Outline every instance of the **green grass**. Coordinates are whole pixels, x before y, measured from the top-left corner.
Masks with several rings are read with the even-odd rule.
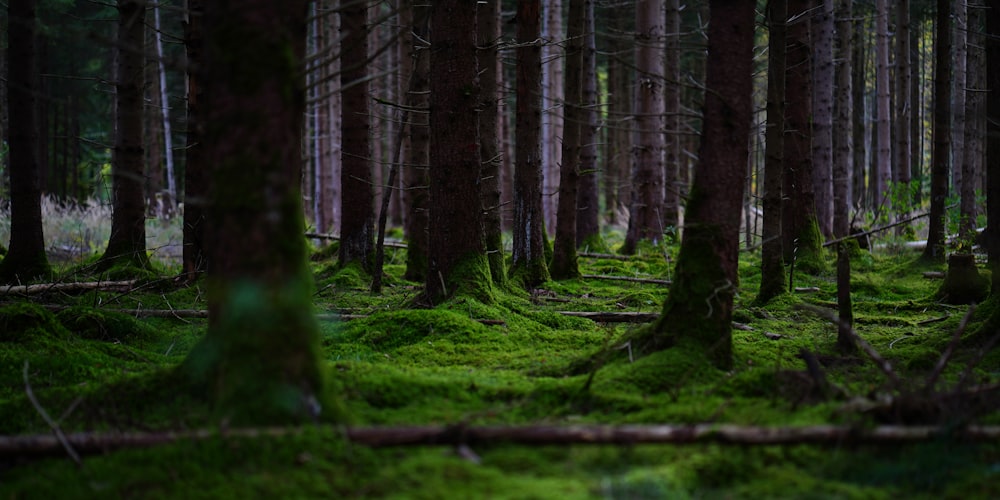
[[[770,426],[840,423],[872,425],[880,421],[842,398],[823,400],[812,390],[800,350],[816,352],[826,363],[827,378],[852,396],[868,398],[893,394],[880,370],[861,356],[843,357],[834,352],[836,328],[797,305],[836,306],[836,289],[833,274],[795,276],[796,285],[819,290],[781,296],[765,307],[752,307],[759,279],[759,256],[742,253],[736,320],[750,329],[733,331],[735,368],[727,373],[711,368],[699,353],[676,348],[631,361],[627,349],[614,350],[596,373],[579,363],[624,337],[629,325],[602,325],[558,314],[564,310],[658,312],[668,291],[661,285],[590,279],[550,282],[533,292],[498,291],[493,304],[460,297],[431,310],[409,310],[421,284],[402,280],[405,250],[388,250],[384,294],[375,297],[367,291],[368,278],[355,269],[338,270],[328,258],[314,261],[316,312],[368,315],[358,320],[321,319],[322,345],[334,389],[353,425],[650,423],[669,424],[716,422]],[[212,438],[90,456],[79,469],[66,458],[28,459],[0,458],[1,498],[308,498],[312,497],[471,498],[980,498],[1000,496],[1000,446],[942,441],[895,447],[829,446],[622,445],[522,446],[499,443],[472,447],[478,462],[450,447],[372,448],[345,443],[337,425],[323,425],[281,438]],[[186,288],[153,287],[134,293],[48,294],[29,298],[34,302],[75,307],[55,313],[27,304],[27,299],[6,297],[0,308],[0,434],[49,433],[49,429],[28,400],[23,368],[28,361],[28,383],[42,406],[69,432],[189,429],[225,426],[172,370],[204,334],[205,320],[138,319],[97,309],[205,309],[204,284]],[[930,300],[940,282],[924,278],[913,254],[858,254],[852,281],[856,330],[894,365],[907,390],[920,387],[966,310]],[[631,260],[581,258],[584,274],[669,278],[676,247],[645,247]],[[952,384],[978,348],[963,345],[943,375],[944,388]],[[1000,355],[989,354],[975,372],[977,382],[997,381]],[[990,412],[980,421],[996,424],[998,415]]]

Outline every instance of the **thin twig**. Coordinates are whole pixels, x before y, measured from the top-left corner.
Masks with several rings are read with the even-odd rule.
[[[971,318],[976,308],[975,304],[971,304],[967,312],[963,317],[955,331],[951,340],[944,351],[941,355],[934,369],[929,375],[925,384],[924,390],[929,392],[933,389],[944,368],[947,364],[961,339],[962,334],[964,333]]]
[[[70,444],[58,424],[52,420],[46,411],[41,405],[35,396],[31,387],[28,374],[29,361],[25,359],[23,370],[23,377],[26,395],[36,410],[47,424],[48,424],[67,453],[77,466],[82,465],[81,459],[79,455]]]

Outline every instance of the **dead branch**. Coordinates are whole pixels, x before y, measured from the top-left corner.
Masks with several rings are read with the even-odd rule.
[[[609,280],[618,281],[623,281],[640,283],[653,284],[670,285],[671,281],[667,280],[643,278],[639,278],[624,276],[616,276],[594,275],[585,274],[580,277],[587,279]]]
[[[864,339],[851,327],[848,324],[846,329],[865,353],[887,377],[890,381],[895,389],[901,388],[901,381],[889,362],[884,358]],[[832,322],[835,325],[841,326],[840,319],[832,312],[818,307],[806,304],[801,304],[796,307],[813,313]]]
[[[659,313],[633,312],[601,312],[579,311],[560,311],[557,313],[567,316],[580,317],[603,323],[641,323],[653,321],[659,317]]]
[[[136,280],[130,280],[128,281],[114,281],[80,282],[49,283],[26,285],[12,285],[0,286],[0,295],[17,294],[34,294],[48,292],[69,292],[94,290],[105,291],[129,291],[136,284]]]
[[[343,433],[350,442],[371,447],[404,446],[462,445],[504,443],[534,445],[602,444],[606,445],[715,443],[736,445],[859,444],[894,444],[926,441],[948,437],[958,440],[979,442],[1000,440],[1000,426],[939,427],[935,426],[881,426],[869,428],[832,425],[797,427],[768,427],[715,424],[663,425],[488,426],[478,427],[444,426],[371,427],[345,429]],[[219,429],[205,429],[178,431],[109,433],[77,433],[66,435],[67,442],[81,454],[105,453],[121,449],[150,447],[174,442],[218,438],[253,438],[295,436],[304,429],[292,427]],[[51,435],[23,435],[19,436],[0,436],[0,456],[36,457],[62,454],[63,449],[58,439]]]

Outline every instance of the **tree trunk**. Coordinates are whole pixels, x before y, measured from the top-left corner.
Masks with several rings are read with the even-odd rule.
[[[987,193],[987,213],[986,244],[991,272],[991,293],[994,298],[1000,296],[1000,246],[1000,185],[1000,92],[988,92],[986,99],[986,159],[987,181],[985,192]],[[1000,9],[993,8],[986,11],[986,56],[987,66],[986,87],[992,89],[1000,89]]]
[[[898,213],[905,217],[912,205],[913,198],[910,184],[912,179],[911,152],[911,101],[910,34],[910,0],[899,0],[896,4],[897,19],[896,32],[896,51],[895,62],[896,66],[895,91],[895,163],[896,173],[895,177],[899,186],[898,192],[899,196],[898,201],[901,205],[896,208]]]
[[[514,184],[514,228],[511,279],[526,288],[531,288],[549,279],[545,255],[546,238],[542,202],[542,162],[540,141],[541,125],[541,50],[537,43],[540,33],[540,0],[517,0],[517,55],[516,162]]]
[[[41,193],[39,181],[39,165],[37,153],[38,130],[35,87],[34,82],[38,74],[36,54],[36,0],[26,0],[9,3],[9,25],[7,54],[9,58],[6,106],[12,126],[9,133],[10,223],[10,241],[8,250],[0,265],[0,281],[7,283],[19,283],[49,274],[50,270],[45,251],[41,211]]]
[[[770,0],[767,7],[768,41],[767,123],[765,133],[765,165],[763,195],[763,210],[761,282],[756,302],[764,305],[773,298],[787,291],[783,262],[782,245],[782,187],[784,170],[785,102],[785,66],[787,0]]]
[[[968,23],[968,9],[967,0],[959,0],[954,2],[953,13],[953,52],[949,57],[949,62],[952,66],[952,99],[951,140],[952,144],[950,151],[952,156],[949,168],[951,183],[954,193],[962,193],[965,180],[963,169],[965,150],[965,143],[966,121],[968,117],[966,113],[967,87],[967,61],[968,47],[967,43]]]
[[[202,29],[205,0],[186,0],[185,48],[188,62],[187,70],[187,84],[188,92],[186,145],[185,153],[182,274],[186,281],[190,282],[207,269],[207,255],[205,247],[205,214],[208,176],[204,148],[203,86],[199,72],[195,69],[203,66],[203,36]]]
[[[866,123],[867,117],[865,104],[866,100],[866,76],[868,69],[865,47],[867,24],[863,19],[855,19],[852,24],[851,49],[852,82],[851,86],[852,100],[852,114],[854,118],[851,126],[852,142],[854,146],[852,158],[852,191],[851,204],[858,209],[865,207],[871,207],[871,199],[867,197],[866,178],[867,151],[866,142]]]
[[[921,259],[931,262],[943,263],[945,258],[945,199],[948,194],[948,178],[951,140],[951,33],[952,26],[950,8],[951,2],[944,0],[936,0],[937,9],[936,16],[937,30],[935,47],[934,86],[934,120],[932,158],[930,214],[927,243]]]
[[[795,263],[795,269],[807,272],[816,272],[822,269],[822,238],[818,226],[815,209],[811,158],[812,80],[810,63],[811,49],[809,12],[816,4],[811,0],[788,0],[789,19],[793,19],[788,28],[786,67],[786,131],[784,155],[783,202],[782,213],[783,251],[786,263]]]
[[[835,76],[836,80],[834,101],[835,113],[833,132],[833,162],[834,216],[833,234],[836,239],[850,235],[850,218],[852,179],[853,140],[852,125],[853,121],[852,82],[851,74],[852,70],[852,4],[851,0],[837,0],[836,22],[837,30],[837,53],[835,57]]]
[[[212,263],[209,278],[209,323],[207,335],[189,355],[183,367],[197,388],[205,390],[225,416],[235,422],[303,421],[317,417],[324,399],[324,376],[319,353],[318,327],[311,310],[312,279],[305,261],[305,241],[302,234],[303,214],[299,185],[301,170],[301,140],[305,103],[302,80],[307,4],[305,0],[253,0],[247,1],[217,0],[207,3],[204,16],[205,40],[205,155],[211,168],[208,218],[211,231],[207,249]],[[247,60],[267,61],[266,71]]]
[[[500,41],[500,9],[499,0],[488,0],[476,11],[479,49],[477,54],[479,67],[481,71],[479,78],[482,96],[481,111],[479,115],[479,129],[482,168],[481,181],[485,244],[492,279],[494,283],[505,283],[506,275],[502,237],[501,202],[501,170],[502,156],[499,146],[499,96],[497,59],[499,54],[498,47]]]
[[[560,142],[563,135],[563,123],[562,108],[564,97],[563,92],[564,64],[562,58],[556,56],[560,50],[560,45],[565,43],[562,26],[562,0],[547,0],[541,3],[542,20],[541,39],[544,44],[541,49],[542,73],[542,105],[541,145],[542,155],[543,183],[542,187],[543,197],[544,224],[547,231],[552,231],[556,226],[556,218],[560,172],[561,156]]]
[[[583,84],[583,105],[580,135],[581,150],[580,155],[580,182],[577,203],[578,208],[577,219],[576,243],[579,248],[587,247],[603,249],[605,244],[601,241],[599,220],[600,216],[598,174],[598,120],[599,92],[598,88],[596,38],[594,0],[585,0],[585,40],[582,75],[584,79]]]
[[[966,116],[962,172],[962,181],[960,195],[960,238],[963,244],[971,245],[976,237],[977,204],[976,200],[977,182],[980,176],[984,159],[984,148],[985,114],[981,112],[985,107],[985,95],[987,88],[984,81],[984,67],[986,63],[983,52],[983,6],[970,3],[967,24],[968,62],[966,66],[968,73],[966,82],[969,90],[966,96]]]
[[[432,305],[457,294],[470,295],[485,303],[492,300],[492,284],[485,250],[482,211],[471,207],[480,208],[482,201],[480,190],[481,163],[477,109],[481,104],[477,59],[476,4],[463,0],[438,0],[433,3],[430,22],[431,29],[430,75],[434,75],[430,82],[430,170],[429,271],[426,281],[426,298]]]
[[[652,348],[678,343],[695,344],[720,369],[727,370],[732,367],[732,349],[731,326],[733,300],[737,287],[737,268],[739,244],[740,209],[743,197],[745,168],[748,158],[748,141],[752,116],[752,66],[754,23],[754,1],[712,0],[709,26],[707,71],[702,144],[686,214],[686,228],[683,234],[675,275],[659,321],[653,326]]]
[[[351,1],[341,5],[341,79],[343,142],[342,146],[341,199],[341,222],[339,258],[340,267],[358,262],[367,272],[372,270],[374,227],[374,195],[370,145],[368,65],[367,57],[368,51],[367,2]]]
[[[881,209],[883,214],[891,207],[891,200],[887,199],[890,195],[889,190],[892,178],[891,155],[890,98],[890,75],[888,19],[889,13],[888,0],[876,0],[875,26],[876,42],[876,92],[877,112],[875,128],[877,136],[876,159],[872,167],[871,181],[873,188],[873,208],[877,211]]]
[[[636,143],[633,149],[632,195],[628,230],[620,253],[630,255],[636,252],[640,241],[660,242],[663,237],[664,163],[664,60],[663,50],[664,30],[664,0],[638,0],[636,4],[636,71],[637,85],[633,120],[636,131]]]
[[[160,16],[161,6],[158,1],[154,6],[154,34],[156,47],[158,86],[160,93],[163,141],[164,147],[164,163],[166,171],[167,190],[163,197],[164,211],[169,216],[173,214],[177,198],[177,192],[173,153],[172,132],[166,75],[165,60],[162,38]]]
[[[680,228],[681,191],[679,185],[680,166],[682,162],[681,105],[681,9],[679,0],[666,0],[665,52],[664,115],[665,143],[665,174],[664,178],[665,192],[663,207],[663,228],[674,228],[675,232]]]
[[[118,265],[132,266],[142,269],[150,269],[150,263],[146,253],[145,206],[143,194],[144,182],[143,113],[143,85],[145,16],[146,0],[118,0],[119,19],[118,24],[118,60],[116,90],[115,156],[112,164],[113,198],[112,226],[109,243],[97,266],[99,272]]]
[[[584,126],[584,112],[582,97],[585,15],[585,0],[570,0],[565,56],[564,120],[561,158],[562,158],[558,205],[557,222],[552,261],[550,268],[551,276],[555,279],[573,279],[580,275],[577,259],[577,200],[580,172],[581,130]]]
[[[834,62],[833,49],[834,27],[834,0],[819,0],[819,5],[811,24],[813,41],[813,52],[812,67],[813,83],[812,152],[813,186],[815,197],[815,210],[820,230],[827,239],[833,235],[833,122]]]
[[[404,173],[404,181],[407,211],[405,231],[408,243],[406,268],[404,279],[421,282],[427,280],[428,258],[428,214],[429,178],[428,174],[430,143],[430,132],[428,126],[428,113],[413,113],[409,127],[411,133],[409,156]],[[412,101],[415,109],[428,110],[430,105],[429,92],[429,47],[425,45],[429,35],[428,26],[429,6],[413,5],[413,15],[412,42],[415,55],[411,85],[414,90]]]

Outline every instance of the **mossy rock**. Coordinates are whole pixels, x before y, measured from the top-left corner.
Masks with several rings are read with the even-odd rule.
[[[69,330],[79,337],[92,340],[111,341],[122,340],[151,335],[151,329],[131,316],[119,312],[109,311],[79,306],[75,306],[58,312],[55,317]]]
[[[39,338],[49,338],[68,339],[70,334],[53,313],[37,305],[30,303],[22,302],[5,305],[0,308],[0,342],[24,342]]]

